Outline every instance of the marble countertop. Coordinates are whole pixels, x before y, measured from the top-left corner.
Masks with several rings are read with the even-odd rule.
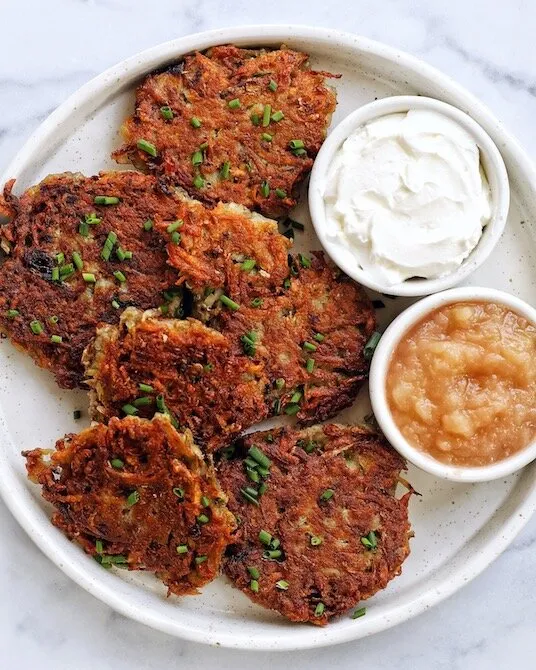
[[[168,39],[211,28],[248,23],[305,23],[356,32],[411,52],[450,74],[492,108],[534,156],[536,152],[536,52],[534,48],[535,3],[528,0],[451,0],[447,3],[424,0],[308,0],[274,0],[263,4],[242,0],[105,0],[0,0],[1,37],[0,44],[0,170],[4,167],[35,127],[74,90],[104,69],[127,56]],[[295,670],[320,667],[416,670],[480,670],[514,667],[520,670],[534,668],[536,619],[536,518],[529,524],[502,557],[462,591],[420,617],[378,635],[339,647],[288,654],[257,654],[204,647],[167,636],[122,617],[83,591],[39,552],[0,501],[2,540],[0,544],[0,668],[87,670],[94,668],[121,670],[187,667],[268,669],[271,665],[292,663]]]

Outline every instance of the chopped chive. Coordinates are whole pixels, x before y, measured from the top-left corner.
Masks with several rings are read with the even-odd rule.
[[[256,264],[256,260],[252,259],[246,259],[240,266],[243,271],[249,272],[251,271],[255,268]]]
[[[307,153],[305,149],[304,148],[301,148],[293,150],[294,155],[297,156],[305,156]]]
[[[151,405],[154,401],[152,397],[148,396],[143,396],[134,400],[132,404],[137,408]]]
[[[199,150],[203,152],[207,149],[209,145],[208,142],[204,142],[199,146]]]
[[[86,272],[82,273],[83,280],[87,283],[96,283],[96,278],[95,274],[91,273],[84,273]]]
[[[101,218],[97,217],[97,214],[94,212],[87,214],[84,217],[84,223],[88,224],[89,225],[99,225],[101,222]]]
[[[261,120],[259,114],[253,113],[250,118],[254,126],[259,126],[261,122]]]
[[[259,533],[258,538],[261,543],[267,546],[269,546],[272,541],[272,535],[266,531],[262,529]]]
[[[102,259],[108,261],[114,246],[117,241],[117,237],[116,232],[110,231],[104,243],[103,248],[100,255]]]
[[[180,487],[174,487],[172,490],[173,494],[178,498],[180,499],[184,499],[185,492],[183,491],[185,490]]]
[[[312,373],[314,369],[315,363],[314,359],[308,358],[306,362],[306,369],[308,373]]]
[[[377,537],[374,531],[372,529],[367,536],[361,537],[361,543],[368,549],[373,550],[377,548]]]
[[[268,86],[271,91],[274,92],[276,91],[278,86],[276,82],[272,79],[269,83]]]
[[[252,307],[257,308],[262,306],[263,304],[263,299],[257,297],[252,300],[250,304],[251,304]]]
[[[156,405],[159,412],[165,414],[169,412],[169,411],[166,405],[164,397],[162,394],[160,394],[156,396]]]
[[[334,494],[334,490],[332,489],[327,489],[320,495],[320,499],[323,501],[327,501],[332,498]]]
[[[121,261],[124,261],[126,257],[125,252],[121,247],[118,247],[116,250],[116,254],[117,258]]]
[[[239,310],[240,306],[239,304],[234,301],[224,294],[222,294],[219,299],[226,307],[234,311],[235,311]]]
[[[122,469],[124,466],[124,462],[119,458],[113,458],[110,462],[111,466],[115,469]]]
[[[193,185],[198,189],[201,189],[205,184],[205,182],[201,175],[196,175],[196,176],[193,181]]]
[[[206,496],[202,496],[200,500],[201,503],[203,507],[208,507],[210,504],[210,499]]]
[[[198,556],[195,558],[195,562],[198,566],[199,565],[203,563],[207,560],[208,556],[206,555],[200,555],[202,556]]]
[[[51,342],[55,344],[59,344],[62,343],[63,339],[62,336],[54,335],[52,335],[50,339],[51,339]]]
[[[162,315],[167,315],[169,311],[169,306],[166,304],[164,304],[160,306],[159,309]]]
[[[254,356],[256,352],[256,345],[257,335],[253,330],[239,337],[245,354],[249,356]]]
[[[60,270],[58,267],[54,267],[52,270],[52,272],[51,277],[52,281],[59,281],[60,277]]]
[[[190,123],[192,127],[197,129],[201,127],[202,123],[200,119],[195,116],[190,119]]]
[[[122,407],[122,411],[127,415],[134,415],[138,413],[138,410],[134,405],[130,404],[126,404]]]
[[[245,487],[244,491],[254,498],[257,498],[258,496],[258,491],[252,487]]]
[[[176,231],[172,233],[170,237],[171,243],[176,245],[180,244],[181,238],[181,234],[177,231]]]
[[[203,366],[203,370],[205,373],[209,373],[213,370],[214,366],[212,363],[208,363]]]
[[[14,309],[11,309],[6,312],[6,316],[11,319],[15,318],[20,315],[20,312],[18,310]]]
[[[94,199],[94,204],[101,205],[106,205],[106,206],[119,204],[120,200],[118,197],[112,196],[95,196]]]
[[[103,554],[104,549],[102,540],[98,539],[97,539],[95,543],[95,549],[96,553],[100,555]]]
[[[131,507],[138,503],[140,499],[140,495],[138,491],[136,490],[132,492],[131,492],[127,498],[127,502],[126,500],[127,507]]]
[[[229,161],[225,161],[222,165],[222,166],[219,173],[222,180],[226,180],[229,178],[230,172],[230,163]]]
[[[59,268],[60,276],[60,277],[65,278],[63,277],[69,276],[74,273],[74,267],[73,263],[69,263],[69,264],[64,265]]]
[[[120,308],[120,304],[117,300],[113,299],[111,303],[112,307],[116,308],[114,309],[118,309]]]
[[[177,545],[176,550],[177,554],[183,554],[187,553],[189,549],[188,546],[189,545]]]
[[[257,464],[265,468],[270,468],[272,463],[268,456],[264,453],[261,449],[254,445],[249,448],[248,453],[249,457]]]
[[[309,351],[313,352],[317,350],[317,346],[310,342],[306,341],[305,341],[303,345],[303,349]]]
[[[259,584],[257,580],[253,579],[250,582],[250,588],[253,592],[258,593],[259,589]]]
[[[319,342],[323,342],[326,336],[320,333],[315,333],[313,337],[313,339],[314,339]]]
[[[262,119],[262,124],[263,128],[268,126],[270,122],[270,118],[272,109],[270,104],[265,104],[264,107]]]
[[[74,410],[73,413],[73,418],[74,420],[78,420],[81,418],[82,414],[81,410]]]
[[[250,480],[251,480],[255,483],[259,483],[260,481],[260,476],[257,470],[250,468],[246,468],[246,472]]]
[[[317,444],[312,440],[308,440],[304,446],[305,447],[303,447],[306,452],[307,453],[311,453],[317,448]]]
[[[282,390],[285,385],[285,379],[283,378],[279,378],[275,380],[275,385],[277,389],[278,390]]]
[[[271,142],[273,138],[273,137],[271,134],[267,133],[262,133],[262,135],[261,136],[264,141]]]
[[[296,415],[300,410],[300,406],[297,404],[290,404],[285,407],[285,413],[290,416]]]
[[[374,331],[369,339],[365,345],[363,353],[366,360],[370,360],[373,356],[375,350],[381,338],[381,333]]]
[[[241,105],[240,100],[237,98],[233,99],[228,102],[228,107],[232,109],[236,109],[240,107]]]
[[[288,145],[290,149],[294,150],[299,149],[303,149],[305,145],[303,141],[298,139],[294,139],[290,140]]]
[[[113,276],[121,283],[122,283],[126,282],[126,278],[124,274],[120,271],[118,270],[113,273]]]
[[[151,143],[143,139],[137,141],[136,145],[138,149],[148,154],[152,157],[155,157],[159,154],[154,144]]]
[[[131,260],[133,256],[133,252],[129,250],[124,250],[123,252],[125,261],[126,260]]]
[[[36,320],[32,320],[30,323],[30,327],[33,333],[36,335],[43,333],[43,327],[40,321]]]
[[[320,617],[324,614],[325,606],[322,602],[319,602],[316,606],[314,613],[315,617]]]
[[[323,540],[320,536],[311,536],[310,540],[310,544],[313,546],[319,546],[321,543],[322,545]]]
[[[361,617],[365,615],[366,613],[366,609],[365,607],[361,607],[363,608],[356,609],[351,616],[352,619],[356,619]]]
[[[267,488],[267,484],[263,482],[263,483],[260,484],[258,491],[259,495],[263,495],[266,491],[268,487]]]
[[[55,255],[55,258],[58,265],[62,265],[64,263],[65,257],[64,253],[62,252],[60,252]]]
[[[203,155],[202,151],[196,150],[192,155],[191,161],[194,166],[202,165],[203,161]]]
[[[246,467],[249,467],[255,469],[259,466],[258,462],[253,459],[249,457],[246,457],[243,462]]]
[[[210,520],[208,516],[204,514],[201,514],[197,516],[197,522],[201,524],[205,524],[209,523],[209,519]]]
[[[310,258],[300,253],[299,256],[300,263],[303,268],[310,268],[311,266],[311,262]]]
[[[290,400],[291,405],[292,404],[299,403],[302,398],[303,394],[301,391],[298,390],[294,392]]]
[[[182,220],[179,219],[169,224],[166,228],[166,232],[168,233],[172,233],[179,229],[183,224]]]
[[[274,438],[272,433],[268,433],[265,438],[265,441],[269,443],[273,443],[274,442]]]
[[[106,555],[102,557],[102,563],[105,564],[124,564],[128,563],[128,559],[125,556],[121,555]]]
[[[278,549],[274,550],[270,549],[263,552],[263,558],[266,560],[274,560],[280,558],[282,555],[282,551]]]
[[[162,117],[166,120],[172,120],[174,116],[174,114],[170,106],[166,105],[161,107],[160,108],[160,112]]]
[[[273,113],[271,117],[271,120],[275,122],[277,122],[281,121],[284,117],[284,115],[282,111],[280,110],[278,111]]]
[[[153,386],[143,383],[139,383],[138,386],[139,389],[144,392],[148,393],[152,393],[154,390]]]
[[[147,219],[143,224],[143,226],[144,230],[148,232],[148,231],[152,230],[153,226],[153,222],[151,219]]]
[[[276,416],[280,414],[281,412],[281,399],[276,399],[273,404],[273,412]]]
[[[281,590],[287,590],[289,586],[289,583],[285,580],[278,580],[280,581],[276,582],[276,587]]]
[[[275,194],[281,199],[283,199],[287,197],[287,194],[285,190],[280,188],[276,188],[275,190]]]
[[[261,184],[260,191],[261,189],[261,194],[265,197],[269,197],[270,191],[270,187],[268,182],[264,180]]]
[[[240,489],[240,492],[245,499],[249,502],[257,506],[259,505],[259,503],[256,497],[251,494],[245,489]]]
[[[83,237],[88,237],[89,233],[89,225],[85,222],[80,222],[78,230],[80,235]]]

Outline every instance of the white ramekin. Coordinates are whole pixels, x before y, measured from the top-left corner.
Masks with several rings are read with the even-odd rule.
[[[309,203],[312,222],[320,242],[331,259],[349,276],[361,284],[379,292],[400,296],[422,296],[447,289],[461,282],[486,260],[499,240],[507,220],[510,198],[509,182],[505,165],[498,148],[483,128],[469,116],[454,106],[432,98],[417,96],[395,96],[378,100],[357,109],[336,126],[326,139],[315,161],[311,175],[309,191]],[[324,197],[327,174],[335,154],[348,136],[365,123],[387,114],[407,112],[416,109],[433,111],[443,114],[456,122],[472,135],[480,150],[481,162],[489,182],[492,199],[492,218],[486,226],[476,247],[456,271],[436,279],[412,279],[393,285],[378,283],[350,257],[341,252],[340,245],[328,238],[327,232]]]
[[[417,302],[400,314],[389,326],[384,333],[376,349],[372,360],[370,372],[370,394],[373,411],[377,421],[387,439],[397,451],[409,461],[423,470],[440,478],[463,482],[478,482],[491,480],[507,476],[523,467],[536,458],[536,439],[520,451],[505,459],[486,466],[472,467],[453,466],[441,462],[414,447],[406,440],[395,423],[387,402],[386,383],[387,373],[393,352],[408,330],[431,312],[445,305],[457,302],[476,301],[492,302],[504,305],[525,318],[530,323],[536,327],[536,309],[520,299],[501,291],[489,288],[471,287],[453,289],[432,295]]]

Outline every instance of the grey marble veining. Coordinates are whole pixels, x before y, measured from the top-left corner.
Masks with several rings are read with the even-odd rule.
[[[188,33],[228,25],[260,23],[305,23],[351,31],[401,47],[447,72],[488,104],[532,153],[536,156],[536,51],[534,47],[535,3],[531,0],[451,0],[447,3],[430,0],[308,0],[273,0],[269,3],[253,3],[249,0],[46,0],[0,0],[0,165],[1,169],[48,113],[91,77],[123,58],[152,45]],[[283,655],[256,654],[203,647],[158,633],[120,616],[76,586],[39,552],[0,502],[1,541],[0,548],[0,668],[55,670],[187,668],[267,668],[291,663],[296,670],[320,667],[414,670],[481,670],[511,668],[526,670],[535,667],[536,647],[536,518],[528,525],[504,555],[471,584],[441,605],[396,628],[361,641],[332,648]]]

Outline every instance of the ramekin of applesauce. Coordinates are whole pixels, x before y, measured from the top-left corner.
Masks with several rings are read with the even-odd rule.
[[[387,328],[374,353],[370,374],[370,393],[374,414],[386,437],[401,454],[416,466],[436,476],[456,481],[473,482],[491,480],[511,474],[536,458],[536,309],[518,298],[491,288],[464,287],[445,291],[420,300],[402,313]]]

